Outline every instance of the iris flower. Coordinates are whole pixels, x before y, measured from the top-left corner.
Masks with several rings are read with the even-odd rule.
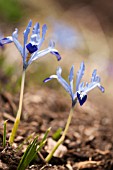
[[[47,82],[54,78],[58,80],[58,81],[70,95],[72,100],[72,106],[70,110],[70,111],[65,128],[61,136],[52,150],[47,156],[45,159],[46,162],[49,162],[51,159],[54,153],[57,149],[63,142],[67,133],[69,126],[70,125],[74,110],[74,107],[77,101],[79,101],[80,105],[83,105],[85,102],[87,98],[87,93],[96,87],[98,87],[103,93],[104,91],[104,87],[101,86],[100,81],[100,77],[95,73],[98,71],[94,70],[92,74],[91,81],[88,83],[81,82],[81,80],[84,74],[85,68],[84,62],[82,62],[80,66],[80,68],[78,72],[77,71],[76,80],[76,86],[74,91],[74,87],[73,83],[74,75],[74,66],[71,67],[69,77],[68,75],[69,83],[65,81],[65,80],[61,75],[62,71],[61,67],[58,67],[57,72],[56,70],[56,75],[52,75],[44,80],[44,82]]]
[[[78,100],[81,106],[82,105],[83,105],[87,98],[87,93],[96,87],[98,87],[103,93],[104,91],[104,87],[101,86],[100,82],[100,78],[97,74],[97,70],[95,68],[92,74],[91,81],[88,83],[84,84],[84,82],[81,82],[81,80],[84,74],[85,68],[84,62],[82,62],[80,66],[80,68],[77,74],[76,79],[76,87],[74,92],[74,84],[73,86],[74,72],[74,66],[71,67],[70,72],[68,79],[69,79],[69,83],[65,81],[63,77],[61,76],[62,70],[61,66],[60,68],[59,66],[56,72],[56,75],[52,75],[44,80],[44,82],[48,82],[50,80],[54,78],[56,78],[58,81],[70,95],[72,100],[72,105],[75,105],[76,101]]]
[[[30,29],[32,25],[32,21],[30,20],[27,27],[24,32],[23,34],[24,36],[24,43],[23,47],[18,40],[18,29],[16,28],[14,32],[13,31],[12,36],[7,37],[0,40],[0,44],[1,46],[8,43],[13,42],[15,42],[14,43],[21,55],[23,60],[23,69],[26,69],[32,62],[45,55],[49,53],[50,53],[56,56],[58,61],[62,58],[61,57],[57,50],[53,47],[55,47],[55,43],[51,41],[49,44],[48,48],[47,48],[43,50],[39,51],[42,44],[44,42],[47,29],[47,28],[46,24],[43,25],[42,30],[42,37],[40,37],[40,28],[39,23],[36,23],[33,28],[32,33],[30,37],[30,41],[28,43],[28,36],[30,32]]]
[[[3,45],[10,42],[14,42],[15,45],[20,53],[22,57],[23,63],[23,70],[22,75],[21,88],[20,95],[19,106],[18,110],[12,131],[9,139],[9,143],[12,144],[17,131],[20,120],[21,115],[22,111],[23,94],[24,92],[25,77],[25,73],[27,68],[32,62],[45,55],[49,53],[50,53],[56,56],[57,60],[59,61],[61,58],[60,54],[58,52],[54,47],[55,47],[55,43],[51,41],[49,44],[48,48],[47,48],[43,50],[39,51],[41,47],[43,42],[44,42],[47,29],[46,23],[42,28],[42,35],[40,38],[40,28],[39,23],[36,23],[33,28],[32,33],[30,37],[30,39],[28,42],[28,35],[29,35],[32,24],[32,21],[30,20],[27,27],[26,28],[23,34],[24,36],[24,38],[23,47],[18,40],[18,29],[16,28],[14,32],[11,34],[13,35],[0,40],[0,43]]]

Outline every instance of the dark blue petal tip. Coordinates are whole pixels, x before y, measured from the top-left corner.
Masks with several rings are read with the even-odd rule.
[[[0,46],[4,46],[2,45],[7,44],[13,42],[11,39],[6,37],[6,38],[1,39],[0,42]]]
[[[62,60],[61,59],[61,57],[59,53],[55,51],[52,51],[51,53],[56,56],[58,61]]]
[[[47,81],[51,80],[51,78],[47,78],[43,80],[44,83],[49,82]]]
[[[77,93],[77,97],[79,102],[81,106],[84,104],[87,99],[87,95],[85,93],[84,96],[81,91],[80,94],[78,91]],[[81,93],[83,96],[81,97]]]
[[[31,54],[37,51],[38,49],[36,45],[33,45],[30,43],[26,45],[26,47],[30,54],[31,52]]]
[[[104,94],[105,90],[103,86],[100,86],[100,89]]]

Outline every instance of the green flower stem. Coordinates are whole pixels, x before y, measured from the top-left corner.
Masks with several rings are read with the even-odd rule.
[[[66,125],[63,133],[59,140],[57,142],[53,149],[48,155],[45,159],[46,162],[49,162],[51,159],[55,151],[56,151],[60,144],[62,144],[64,140],[69,127],[72,117],[74,109],[74,107],[72,107],[70,111]]]
[[[25,77],[25,70],[23,70],[22,77],[21,85],[20,98],[19,103],[19,107],[16,117],[13,128],[12,127],[12,131],[9,139],[9,143],[12,144],[14,140],[18,127],[19,123],[20,123],[20,119],[22,111],[23,96],[24,91]]]

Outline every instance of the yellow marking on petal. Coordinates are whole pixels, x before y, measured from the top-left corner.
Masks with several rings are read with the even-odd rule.
[[[26,59],[26,62],[28,62],[31,57],[31,54],[29,52],[28,55]]]

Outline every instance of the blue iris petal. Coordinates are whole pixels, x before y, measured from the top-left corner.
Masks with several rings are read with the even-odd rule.
[[[44,79],[43,82],[45,83],[51,80],[51,78],[47,77],[49,78]]]
[[[100,85],[99,88],[104,94],[105,90],[104,87]]]
[[[12,37],[10,36],[8,37],[2,38],[0,41],[0,46],[3,46],[5,44],[12,43],[13,41]]]
[[[62,60],[61,59],[61,58],[60,54],[56,51],[51,51],[50,53],[56,56],[58,61]]]
[[[82,92],[77,92],[77,97],[79,102],[81,106],[84,104],[87,99],[87,95],[86,94],[82,94]],[[83,95],[82,97],[80,96]]]
[[[76,84],[76,91],[78,91],[79,85],[82,78],[84,74],[85,68],[84,62],[82,62],[80,66],[80,68],[78,72],[77,71]]]
[[[30,43],[26,45],[26,47],[30,54],[31,52],[31,54],[37,51],[38,50],[37,45],[33,45]]]

